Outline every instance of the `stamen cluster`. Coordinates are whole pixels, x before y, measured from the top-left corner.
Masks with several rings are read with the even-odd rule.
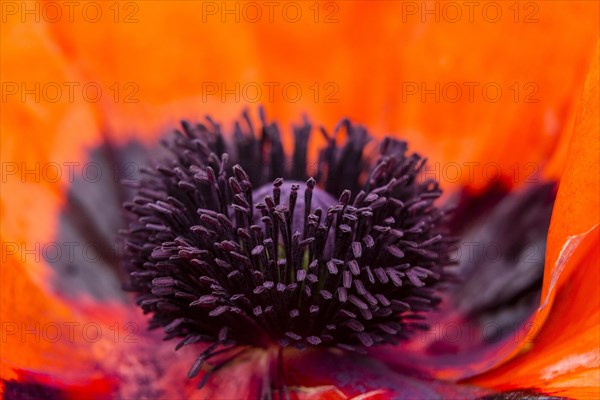
[[[204,360],[221,353],[252,347],[287,346],[326,346],[358,352],[375,345],[398,342],[420,327],[421,312],[431,309],[437,301],[435,288],[449,263],[447,249],[452,241],[444,231],[445,212],[433,205],[441,193],[436,181],[419,179],[426,161],[416,154],[407,154],[407,144],[388,137],[380,143],[378,156],[369,158],[363,152],[370,139],[365,129],[344,119],[332,136],[322,130],[326,145],[320,152],[314,177],[307,176],[307,154],[311,127],[307,122],[294,129],[295,146],[290,162],[286,160],[278,125],[267,123],[261,111],[261,128],[257,133],[247,113],[235,126],[231,143],[227,143],[220,126],[212,120],[194,126],[184,121],[172,140],[163,142],[170,153],[161,163],[143,170],[143,179],[132,184],[138,194],[125,205],[133,220],[123,235],[127,249],[125,265],[130,274],[128,289],[137,293],[137,304],[152,315],[151,328],[163,327],[167,338],[181,338],[177,347],[202,341],[209,344],[189,373],[196,376]],[[336,137],[345,130],[346,142],[339,148]]]

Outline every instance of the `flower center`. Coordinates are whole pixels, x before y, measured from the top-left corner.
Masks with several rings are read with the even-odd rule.
[[[435,181],[419,179],[425,161],[417,154],[406,154],[406,143],[388,138],[382,141],[377,159],[368,161],[362,152],[369,139],[364,129],[344,120],[332,138],[324,132],[327,145],[321,152],[315,177],[306,177],[306,156],[310,125],[294,128],[295,144],[292,166],[287,168],[277,125],[266,123],[263,114],[260,135],[256,138],[251,120],[244,114],[245,127],[236,123],[232,145],[227,145],[217,123],[193,127],[185,123],[172,142],[165,142],[172,156],[144,172],[144,178],[135,185],[138,196],[124,205],[134,218],[124,236],[127,247],[125,265],[131,276],[128,289],[137,293],[137,303],[152,316],[151,327],[162,327],[169,338],[181,338],[177,347],[202,341],[209,345],[188,374],[194,377],[205,360],[225,352],[243,351],[250,347],[291,346],[328,346],[357,352],[378,344],[395,343],[421,327],[418,315],[437,303],[435,288],[449,263],[447,248],[452,242],[444,230],[445,213],[433,205],[441,193]],[[336,143],[336,135],[345,127],[347,140],[340,149]],[[238,163],[230,168],[230,157]]]
[[[306,182],[292,181],[293,182],[280,181],[276,181],[275,184],[265,184],[253,193],[254,200],[258,202],[257,207],[254,212],[254,216],[255,220],[259,221],[265,216],[263,210],[267,207],[266,202],[271,202],[279,191],[282,205],[279,209],[289,210],[290,214],[291,232],[296,233],[302,233],[303,238],[307,237],[308,231],[309,215],[318,209],[321,214],[324,210],[328,210],[339,202],[334,197],[318,187],[315,186],[316,182],[313,178]],[[332,236],[335,231],[331,230],[328,235],[323,252],[325,256],[330,258],[334,240]],[[280,251],[286,249],[280,243]]]

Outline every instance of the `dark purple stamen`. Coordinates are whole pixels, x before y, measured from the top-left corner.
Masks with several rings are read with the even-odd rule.
[[[407,143],[389,138],[382,140],[377,158],[369,161],[362,152],[370,139],[365,129],[344,120],[331,136],[323,130],[327,144],[320,154],[315,177],[307,177],[307,149],[311,128],[307,122],[294,129],[295,145],[291,166],[286,166],[278,125],[267,122],[261,110],[262,128],[257,133],[247,114],[235,126],[232,143],[226,141],[219,125],[208,118],[208,125],[183,123],[173,140],[163,143],[172,154],[162,163],[144,170],[143,180],[134,184],[138,195],[124,205],[134,218],[124,236],[127,247],[126,267],[130,274],[128,289],[137,293],[137,302],[146,313],[152,313],[151,328],[163,327],[167,338],[182,338],[177,347],[198,342],[210,343],[188,374],[195,377],[207,359],[233,350],[211,370],[217,371],[248,347],[325,346],[360,352],[373,345],[395,343],[421,327],[419,313],[432,308],[438,301],[434,290],[449,263],[447,248],[452,242],[444,230],[445,213],[433,205],[441,193],[436,181],[419,179],[425,160],[415,154],[407,154]],[[336,137],[345,130],[346,144],[339,148]]]

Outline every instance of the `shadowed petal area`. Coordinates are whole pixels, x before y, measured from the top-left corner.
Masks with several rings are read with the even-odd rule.
[[[459,201],[451,223],[453,233],[461,238],[452,252],[451,259],[458,264],[453,269],[454,278],[445,284],[442,301],[437,310],[425,315],[423,322],[430,328],[415,335],[406,343],[393,348],[374,349],[373,354],[389,363],[406,367],[415,366],[443,378],[452,380],[467,377],[493,367],[516,347],[527,333],[522,324],[527,321],[538,306],[543,276],[545,243],[555,192],[555,183],[536,183],[511,191],[507,186],[493,185],[481,193],[461,192],[458,197]]]
[[[3,399],[8,400],[16,400],[20,399],[31,400],[42,398],[54,399],[58,400],[64,398],[64,395],[56,388],[38,383],[28,382],[20,382],[15,380],[3,381],[4,388]]]
[[[459,280],[455,285],[450,284],[447,294],[448,300],[441,310],[442,315],[438,323],[452,322],[478,326],[478,337],[463,337],[462,344],[469,346],[484,345],[499,341],[509,335],[528,319],[538,306],[544,267],[544,255],[546,247],[546,238],[557,186],[553,183],[534,183],[508,194],[499,204],[474,226],[464,232],[456,256],[459,265],[456,272]],[[463,215],[467,221],[472,219]],[[453,322],[452,314],[457,318]]]
[[[55,272],[54,282],[56,291],[69,298],[88,295],[103,301],[125,301],[125,293],[122,289],[123,274],[119,266],[119,257],[122,253],[122,247],[117,238],[119,230],[126,226],[122,202],[130,195],[129,190],[121,181],[136,179],[140,169],[146,165],[145,151],[139,143],[132,143],[122,146],[115,146],[107,140],[89,152],[87,165],[94,166],[94,172],[76,177],[68,189],[65,203],[61,210],[57,231],[53,242],[60,246],[62,251],[61,257],[56,257],[52,254],[45,254],[46,260]]]
[[[36,400],[40,399],[55,400],[82,399],[97,400],[110,399],[112,391],[111,383],[103,379],[94,379],[85,382],[81,381],[67,385],[61,383],[57,383],[56,379],[48,375],[38,374],[25,371],[18,371],[19,379],[5,380],[1,381],[0,392],[5,400]]]
[[[598,398],[600,394],[600,377],[599,328],[600,320],[598,288],[600,277],[598,266],[600,262],[599,250],[600,241],[597,227],[583,237],[580,243],[573,249],[565,267],[573,270],[562,283],[553,300],[552,310],[549,314],[548,319],[542,324],[534,320],[531,326],[530,335],[520,347],[520,353],[512,360],[497,369],[468,381],[473,384],[508,390],[525,386],[534,387],[546,393],[573,398]]]
[[[492,392],[486,390],[464,385],[460,386],[441,382],[425,376],[419,376],[415,370],[396,371],[385,364],[372,358],[334,351],[316,350],[306,350],[301,352],[289,352],[285,359],[285,367],[286,381],[289,386],[303,386],[307,387],[333,385],[348,397],[358,396],[367,392],[380,390],[384,394],[379,398],[410,399],[476,398]]]

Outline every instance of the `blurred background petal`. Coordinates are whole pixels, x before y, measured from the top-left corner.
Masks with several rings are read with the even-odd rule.
[[[154,136],[183,116],[201,117],[208,112],[228,121],[244,104],[266,103],[267,112],[287,125],[305,111],[316,122],[330,127],[345,115],[369,126],[377,135],[392,134],[409,138],[412,147],[439,163],[458,162],[499,163],[502,173],[521,183],[526,175],[541,173],[568,126],[598,35],[598,2],[575,2],[481,3],[478,7],[448,6],[441,2],[369,2],[277,3],[279,6],[251,8],[239,3],[173,1],[128,3],[118,10],[102,8],[103,17],[95,24],[76,17],[73,23],[63,18],[47,27],[60,52],[80,73],[84,80],[98,83],[102,88],[119,87],[120,95],[114,98],[115,90],[106,88],[100,106],[106,127],[119,136],[129,133]],[[447,178],[446,186],[468,181],[479,187],[487,179],[479,168],[475,177]],[[301,94],[295,97],[293,87],[300,87]],[[258,97],[252,89],[258,86],[262,92]],[[501,92],[496,100],[495,87]]]

